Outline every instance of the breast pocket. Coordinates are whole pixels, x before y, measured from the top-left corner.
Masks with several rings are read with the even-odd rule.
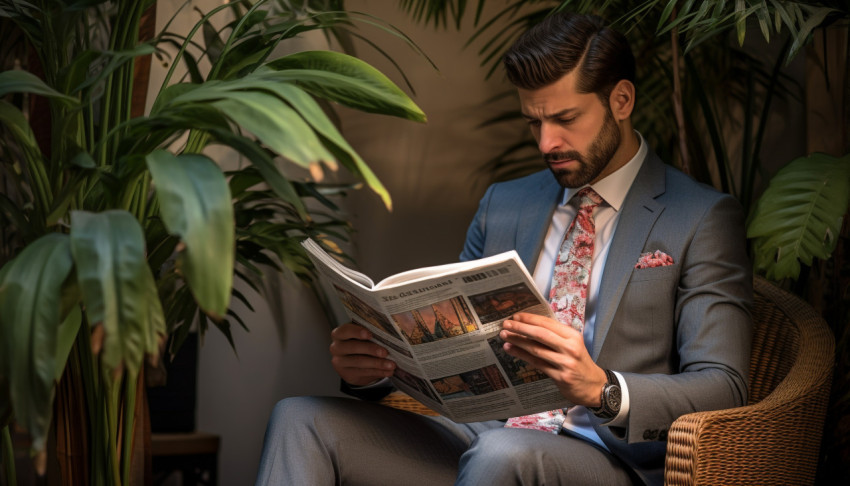
[[[673,264],[671,265],[649,268],[637,269],[633,270],[632,275],[629,282],[632,283],[643,281],[654,280],[669,279],[678,280],[679,264]]]
[[[628,333],[632,342],[639,346],[647,346],[646,350],[653,349],[660,342],[667,342],[672,339],[672,335],[674,328],[675,305],[680,269],[678,263],[668,266],[638,269],[634,270],[622,298],[620,311],[623,318],[630,322]]]

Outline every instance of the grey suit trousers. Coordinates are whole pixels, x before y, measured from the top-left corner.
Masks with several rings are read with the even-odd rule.
[[[424,485],[607,485],[632,485],[630,471],[611,454],[584,440],[563,434],[555,435],[533,430],[505,429],[500,421],[458,424],[443,417],[427,417],[355,399],[322,397],[296,397],[283,400],[277,404],[269,421],[256,484],[261,485]]]

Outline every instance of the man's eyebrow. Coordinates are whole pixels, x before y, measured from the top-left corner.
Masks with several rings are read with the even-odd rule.
[[[543,118],[550,119],[559,118],[567,115],[574,114],[574,112],[579,112],[578,108],[573,107],[571,108],[567,108],[562,110],[555,113],[544,115]],[[524,112],[521,113],[523,117],[528,120],[535,120],[538,118],[533,116],[529,115]]]

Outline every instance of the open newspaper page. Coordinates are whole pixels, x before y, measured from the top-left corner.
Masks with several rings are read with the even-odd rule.
[[[320,273],[338,294],[351,319],[371,330],[375,342],[386,348],[397,367],[392,380],[398,388],[437,412],[457,422],[470,422],[505,418],[570,406],[550,378],[534,367],[507,354],[498,335],[505,319],[520,311],[553,317],[551,311],[516,252],[512,251],[478,260],[418,269],[391,276],[376,284],[366,276],[339,263],[309,238],[303,243]]]

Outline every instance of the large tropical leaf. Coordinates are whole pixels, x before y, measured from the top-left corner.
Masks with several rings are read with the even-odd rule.
[[[65,352],[60,358],[63,363],[57,363],[57,352],[59,328],[62,317],[62,287],[71,272],[73,263],[68,235],[54,233],[46,235],[29,245],[13,260],[4,266],[0,283],[0,376],[6,376],[11,394],[11,403],[17,422],[27,429],[32,436],[34,449],[43,451],[51,418],[56,372],[56,368],[64,368]]]
[[[104,371],[111,375],[122,366],[133,375],[137,373],[146,353],[156,354],[157,350],[155,346],[158,336],[166,334],[162,307],[157,295],[152,273],[147,264],[142,229],[137,220],[128,212],[120,210],[110,210],[99,213],[76,211],[71,212],[71,249],[77,269],[77,277],[87,317],[93,328],[102,326],[102,349],[95,348],[100,354]]]
[[[98,70],[96,75],[88,74],[80,84],[69,87],[77,91],[96,85],[106,79],[114,72],[135,58],[151,54],[156,52],[156,48],[149,44],[141,44],[132,48],[117,52],[110,52],[102,53],[103,59],[91,59],[90,62],[98,60],[102,61],[106,64]],[[88,60],[86,57],[82,59]]]
[[[281,100],[270,94],[259,92],[229,92],[227,97],[214,103],[222,112],[259,138],[265,144],[281,155],[306,168],[324,161],[332,167],[336,166],[335,159],[323,145],[311,128],[299,115]]]
[[[31,73],[26,71],[18,70],[11,70],[0,73],[0,97],[10,93],[29,93],[36,94],[61,100],[70,104],[78,104],[78,99],[60,93],[46,84],[40,79]]]
[[[802,264],[811,265],[814,258],[827,259],[835,249],[843,218],[850,202],[850,154],[837,158],[821,153],[816,153],[809,156],[796,159],[780,170],[771,180],[768,188],[757,202],[752,219],[748,226],[747,236],[753,239],[756,269],[765,273],[769,279],[798,278]]]
[[[202,85],[177,85],[160,96],[154,106],[155,118],[152,123],[163,123],[196,104],[209,102],[237,124],[254,135],[274,152],[304,167],[311,167],[315,176],[320,176],[319,162],[323,162],[334,170],[338,162],[363,180],[382,200],[387,207],[391,209],[391,199],[387,190],[363,160],[347,142],[315,100],[292,80],[269,79],[277,75],[261,75],[248,75],[240,79],[209,82]],[[289,200],[289,191],[281,192],[284,185],[280,180],[279,170],[268,166],[251,148],[239,143],[234,148],[250,158],[266,175],[267,180],[281,197]],[[206,129],[223,143],[239,142],[218,130]]]
[[[275,71],[257,70],[258,73],[265,72],[272,79],[295,82],[313,95],[363,111],[396,116],[420,122],[426,122],[426,116],[422,111],[407,95],[382,73],[367,63],[351,56],[330,51],[305,51],[283,57],[265,65]]]
[[[374,173],[343,137],[315,100],[302,90],[290,83],[275,83],[270,87],[276,94],[293,106],[304,119],[308,123],[325,139],[338,149],[333,151],[338,153],[338,160],[351,172],[363,178],[367,185],[380,196],[387,208],[391,209],[392,205],[389,193]]]
[[[291,182],[283,174],[273,158],[273,154],[262,147],[253,140],[225,130],[210,130],[214,138],[224,144],[229,146],[249,159],[262,178],[272,191],[271,198],[278,198],[282,201],[292,206],[302,219],[308,219],[307,210],[302,199]],[[247,168],[238,170],[237,174],[250,174],[251,170]],[[236,197],[233,191],[231,196]]]
[[[158,150],[147,156],[147,164],[151,171],[164,223],[169,232],[180,237],[185,247],[181,255],[181,270],[200,307],[208,314],[217,319],[223,318],[229,306],[233,275],[235,252],[234,215],[229,187],[221,170],[214,162],[202,155],[188,154],[177,156],[163,150]]]
[[[280,155],[304,167],[323,162],[335,166],[334,158],[324,146],[308,124],[284,102],[273,94],[274,81],[250,75],[237,80],[216,81],[194,86],[184,86],[181,93],[170,99],[158,100],[157,109],[163,111],[169,108],[181,109],[192,103],[210,103],[236,123],[253,134],[266,145]]]
[[[11,134],[24,151],[33,154],[40,154],[35,136],[24,114],[15,106],[5,101],[0,100],[0,124],[8,128]]]

